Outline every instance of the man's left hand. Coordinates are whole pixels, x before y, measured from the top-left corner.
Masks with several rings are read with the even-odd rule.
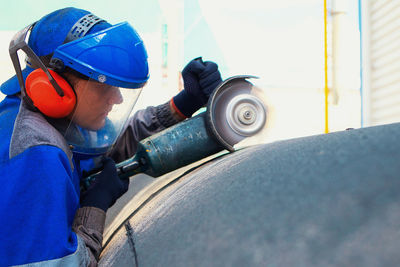
[[[178,113],[186,117],[191,117],[194,112],[195,112],[207,103],[208,99],[218,85],[222,82],[221,75],[218,69],[218,65],[216,63],[209,61],[203,62],[201,58],[196,58],[189,62],[183,70],[182,72],[182,76],[184,83],[184,90],[183,90],[171,100],[172,105]]]

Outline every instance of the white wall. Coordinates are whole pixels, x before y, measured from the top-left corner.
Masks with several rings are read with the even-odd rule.
[[[366,1],[362,1],[363,27],[363,59],[364,63],[363,70],[363,75],[364,93],[363,97],[365,105],[365,121],[366,125],[375,125],[396,122],[400,122],[400,16],[400,1],[396,0],[376,1],[378,0],[370,0]]]
[[[323,3],[319,0],[309,0],[295,1],[291,0],[271,1],[251,0],[247,2],[222,0],[218,1],[199,0],[200,16],[204,20],[204,24],[211,32],[208,38],[213,38],[213,43],[207,38],[197,43],[192,43],[193,47],[183,47],[184,31],[184,0],[157,0],[162,11],[162,16],[144,12],[146,23],[158,24],[160,27],[149,32],[138,30],[144,41],[148,51],[150,68],[150,79],[137,103],[137,108],[143,108],[149,105],[156,105],[167,101],[179,91],[179,72],[183,66],[183,53],[189,49],[200,54],[206,53],[205,49],[213,49],[204,44],[215,43],[224,59],[227,71],[222,73],[223,78],[240,74],[258,75],[267,95],[271,111],[269,141],[313,134],[324,133],[324,99],[323,90],[324,86],[323,59]],[[358,37],[357,26],[353,21],[347,20],[345,25],[346,43],[345,85],[343,95],[338,105],[330,105],[330,131],[344,130],[349,127],[360,127],[360,103],[358,93]],[[0,63],[2,68],[0,82],[13,75],[12,65],[8,55],[8,45],[13,32],[0,32]],[[168,24],[169,37],[168,68],[166,77],[162,68],[161,27],[162,20]],[[119,13],[113,10],[113,24],[126,19],[134,25],[141,23],[133,11],[124,13],[125,18],[120,18]],[[109,2],[101,8],[94,12],[100,16],[108,17]],[[198,34],[202,29],[193,28],[192,36]],[[141,4],[134,0],[130,7]],[[37,14],[45,12],[36,10]],[[358,0],[350,0],[354,4]],[[215,60],[213,57],[206,60]]]

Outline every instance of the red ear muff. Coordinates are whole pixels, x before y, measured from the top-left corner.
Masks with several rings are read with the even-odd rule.
[[[28,75],[25,83],[26,89],[26,93],[32,101],[34,106],[42,112],[46,116],[54,118],[60,118],[65,117],[73,111],[76,103],[76,97],[72,88],[65,79],[55,72],[49,69],[52,76],[56,82],[64,92],[64,96],[60,96],[50,82],[45,72],[41,69],[36,69]]]

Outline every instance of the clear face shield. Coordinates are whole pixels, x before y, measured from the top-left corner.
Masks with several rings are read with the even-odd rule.
[[[98,79],[89,78],[89,80],[80,79],[76,78],[72,82],[77,98],[77,103],[75,109],[67,118],[68,124],[64,127],[63,134],[69,145],[71,145],[74,152],[87,155],[98,155],[108,152],[113,146],[124,129],[134,106],[141,92],[142,88],[135,89],[118,87],[99,82]]]

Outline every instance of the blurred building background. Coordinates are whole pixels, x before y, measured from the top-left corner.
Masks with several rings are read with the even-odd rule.
[[[279,1],[261,0],[240,1],[236,0],[156,0],[138,1],[116,0],[112,1],[96,0],[57,1],[41,0],[33,1],[21,0],[7,2],[0,11],[0,82],[7,80],[14,72],[8,53],[8,45],[14,33],[55,9],[72,6],[89,10],[112,23],[127,21],[131,23],[143,38],[148,51],[151,77],[139,100],[136,108],[143,108],[149,105],[156,105],[166,102],[183,87],[179,71],[192,59],[199,56],[217,62],[224,78],[241,74],[249,74],[261,77],[253,82],[265,91],[269,109],[269,127],[265,142],[302,136],[324,133],[326,123],[325,100],[325,63],[327,63],[328,99],[328,123],[330,132],[391,122],[400,120],[399,64],[400,50],[400,2],[396,0],[363,1],[355,0],[283,0]],[[324,19],[324,10],[328,11],[326,23]],[[325,45],[328,52],[327,59],[324,53]],[[323,37],[327,28],[327,42]]]

